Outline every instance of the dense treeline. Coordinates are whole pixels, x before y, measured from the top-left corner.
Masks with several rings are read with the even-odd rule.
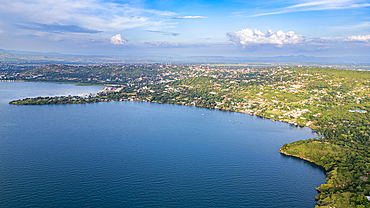
[[[316,130],[322,134],[323,138],[319,140],[300,141],[289,144],[285,144],[280,150],[284,153],[296,156],[303,158],[323,167],[327,171],[327,175],[326,183],[317,188],[320,193],[317,197],[318,203],[324,207],[370,207],[369,202],[365,196],[370,196],[370,185],[369,181],[370,165],[370,150],[369,135],[370,117],[368,113],[362,113],[350,112],[350,110],[363,110],[368,112],[370,109],[370,104],[354,104],[350,105],[341,105],[324,112],[321,117],[313,119],[316,123]]]

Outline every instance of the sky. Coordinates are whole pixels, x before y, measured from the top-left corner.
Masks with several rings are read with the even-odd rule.
[[[131,55],[148,54],[152,55],[257,57],[301,55],[323,57],[358,56],[370,56],[370,0],[287,0],[283,1],[271,0],[264,1],[258,0],[173,0],[148,0],[9,0],[0,0],[0,49],[8,50],[79,55]]]

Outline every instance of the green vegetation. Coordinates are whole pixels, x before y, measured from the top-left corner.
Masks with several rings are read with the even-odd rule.
[[[320,193],[316,198],[320,207],[369,207],[369,201],[362,195],[369,195],[370,185],[368,182],[368,177],[370,161],[368,157],[361,157],[362,154],[368,155],[369,150],[363,151],[357,151],[342,145],[335,144],[322,140],[309,139],[311,140],[303,140],[284,145],[281,149],[282,154],[295,156],[308,161],[312,162],[325,168],[327,174],[326,183],[319,186],[317,189]]]
[[[293,124],[299,126],[307,126],[318,132],[318,138],[284,144],[280,153],[301,158],[323,167],[327,173],[326,183],[321,185],[316,189],[320,192],[317,197],[319,207],[370,207],[370,203],[366,198],[370,193],[369,172],[370,174],[370,113],[370,72],[303,67],[289,67],[249,68],[244,67],[234,68],[227,68],[205,65],[188,66],[158,65],[142,65],[110,66],[78,66],[52,65],[27,71],[16,76],[16,80],[39,81],[66,82],[85,84],[102,84],[108,86],[101,92],[94,94],[87,94],[76,96],[28,98],[9,102],[18,105],[70,104],[129,100],[195,106],[233,111],[260,116]]]

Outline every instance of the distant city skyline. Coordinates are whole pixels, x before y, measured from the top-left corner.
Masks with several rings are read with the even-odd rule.
[[[190,56],[249,56],[253,57],[264,56],[281,56],[300,55],[324,57],[347,56],[370,56],[370,4],[368,0],[323,0],[255,1],[238,0],[228,1],[209,1],[205,0],[175,1],[160,0],[156,1],[148,1],[134,0],[130,1],[110,0],[2,0],[0,4],[0,49],[9,50],[82,55],[94,55],[147,54],[170,54]]]

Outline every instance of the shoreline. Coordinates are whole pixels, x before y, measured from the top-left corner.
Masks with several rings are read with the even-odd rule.
[[[270,118],[266,116],[260,115],[256,113],[252,113],[245,111],[238,111],[230,109],[215,108],[196,105],[187,105],[174,103],[164,102],[153,102],[145,100],[140,100],[126,99],[124,100],[109,100],[105,101],[91,102],[92,103],[106,102],[117,101],[129,101],[153,103],[162,104],[170,104],[186,106],[204,108],[212,110],[217,110],[221,111],[234,112],[238,113],[247,114],[251,116],[256,116],[260,118],[267,119],[268,119],[274,122],[278,121],[292,125],[296,127],[304,128],[305,127],[309,129],[313,132],[318,136],[322,134],[308,126],[302,126],[294,123],[281,120],[274,118]],[[290,154],[285,152],[281,149],[282,148],[284,147],[284,144],[291,144],[292,142],[289,143],[284,143],[282,147],[280,149],[279,152],[281,154],[299,159],[301,159],[314,164],[318,166],[320,168],[324,168],[323,166],[317,164],[312,160],[308,158],[304,158],[297,155]],[[80,87],[79,83],[62,83],[52,82],[48,82],[46,83],[67,84],[72,84]],[[58,104],[90,104],[87,102],[85,103],[55,103]],[[324,169],[325,171],[326,178],[324,183],[322,184],[326,184],[326,181],[328,176],[328,172]],[[35,104],[38,105],[54,105],[51,103],[47,103],[45,104]],[[319,202],[317,198],[318,194],[317,196],[316,194],[315,199],[319,206]],[[97,86],[95,85],[90,85],[87,84],[82,86]],[[317,187],[313,187],[319,192],[320,192]],[[21,104],[12,104],[15,105],[23,105]],[[304,141],[308,140],[309,139],[305,139]],[[28,81],[31,82],[33,81]]]

